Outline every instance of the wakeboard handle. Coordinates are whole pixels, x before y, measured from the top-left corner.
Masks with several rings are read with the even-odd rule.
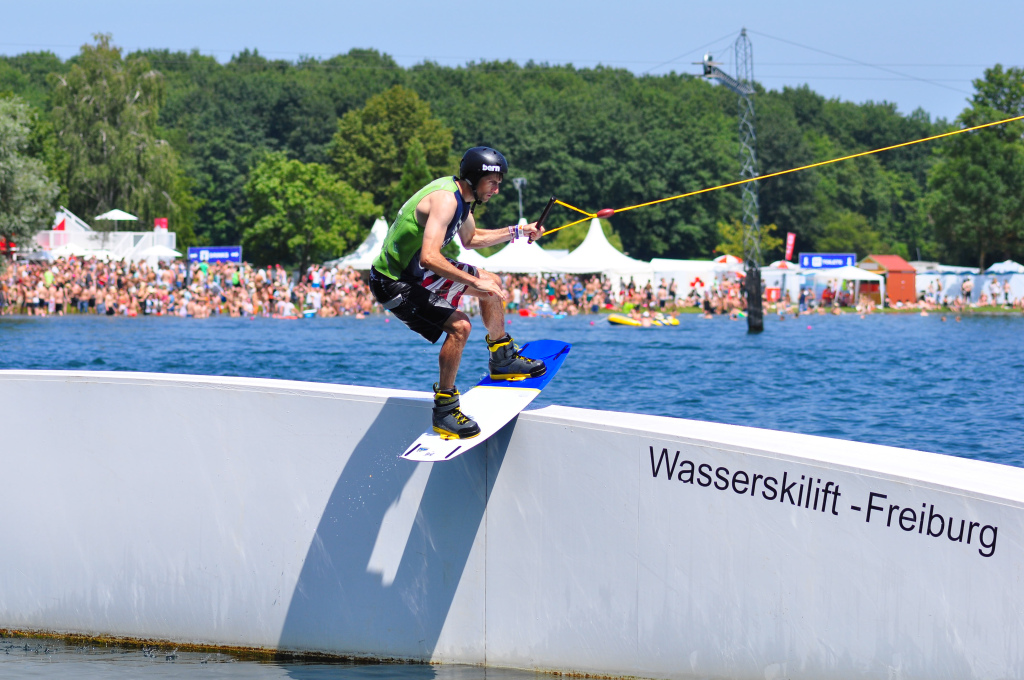
[[[555,196],[552,196],[543,211],[540,217],[537,221],[537,230],[541,229],[548,215],[556,200]],[[531,238],[527,241],[531,243],[535,240]]]

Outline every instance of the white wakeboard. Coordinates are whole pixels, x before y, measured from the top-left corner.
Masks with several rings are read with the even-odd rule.
[[[460,398],[462,412],[477,422],[481,430],[480,435],[467,439],[447,439],[430,429],[419,436],[400,456],[404,459],[421,462],[429,462],[450,460],[466,452],[496,433],[528,406],[552,379],[560,367],[571,347],[568,343],[551,340],[540,340],[525,344],[520,351],[521,355],[533,359],[539,359],[545,362],[547,370],[543,376],[517,381],[496,381],[487,376]]]

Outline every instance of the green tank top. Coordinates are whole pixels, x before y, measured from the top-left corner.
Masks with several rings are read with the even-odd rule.
[[[422,248],[424,229],[416,220],[416,207],[423,198],[436,191],[446,191],[454,193],[457,201],[457,209],[447,227],[442,247],[450,242],[461,227],[465,218],[470,212],[469,205],[462,197],[455,177],[449,176],[436,179],[425,186],[408,199],[399,211],[396,219],[389,228],[380,253],[373,263],[373,268],[383,275],[394,280],[421,282],[427,273],[420,264],[420,252]]]

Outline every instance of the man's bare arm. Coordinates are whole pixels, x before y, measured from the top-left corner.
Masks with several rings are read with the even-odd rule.
[[[513,237],[509,228],[493,229],[477,229],[474,221],[466,220],[460,230],[460,238],[464,247],[468,249],[476,249],[491,246],[510,241]],[[543,232],[543,228],[538,230],[535,223],[522,226],[523,236],[535,241]]]

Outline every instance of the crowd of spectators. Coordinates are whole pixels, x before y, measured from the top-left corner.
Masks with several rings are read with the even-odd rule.
[[[278,265],[259,269],[249,264],[171,262],[151,267],[145,262],[106,262],[72,257],[49,263],[16,262],[8,265],[0,275],[0,314],[18,314],[36,316],[62,315],[70,313],[126,316],[167,315],[200,318],[216,315],[294,318],[301,316],[361,316],[382,311],[371,295],[361,274],[351,269],[312,265],[299,277]],[[676,300],[676,282],[638,285],[632,281],[617,293],[602,276],[575,276],[505,275],[503,279],[508,296],[508,310],[526,315],[597,313],[601,310],[643,308],[673,309],[678,305],[695,305],[693,299]],[[472,309],[473,299],[466,295],[463,300]]]
[[[351,316],[358,318],[381,311],[360,273],[351,269],[313,265],[299,275],[278,265],[260,268],[247,263],[159,263],[153,267],[144,262],[105,262],[71,257],[50,263],[13,262],[0,269],[0,313],[45,316],[71,313],[122,316],[168,315],[201,318],[217,315],[285,318]],[[706,318],[724,314],[736,319],[745,312],[747,301],[740,280],[689,281],[682,296],[676,279],[636,283],[631,279],[619,288],[600,275],[507,275],[502,276],[509,312],[527,316],[595,314],[604,311],[700,311]],[[878,304],[865,294],[855,301],[853,291],[831,284],[817,293],[811,288],[802,289],[798,300],[791,300],[788,293],[775,302],[764,298],[765,311],[782,315],[840,313],[852,307],[860,314],[872,313]],[[1024,310],[1024,300],[1010,300],[1010,286],[993,278],[972,304],[972,279],[965,279],[959,291],[944,291],[932,284],[914,304],[886,302],[889,307],[929,310],[947,308],[958,313],[970,307],[995,305]],[[475,312],[473,298],[464,295],[462,305],[471,313]]]
[[[374,300],[359,273],[349,269],[312,268],[308,276],[296,281],[279,265],[259,269],[248,264],[175,262],[151,267],[146,263],[104,262],[93,259],[62,258],[52,263],[34,263],[18,262],[8,265],[0,275],[0,313],[37,316],[62,315],[69,313],[123,316],[167,315],[200,318],[216,315],[294,318],[300,315],[334,316],[341,315],[363,316],[373,310]]]
[[[887,295],[885,307],[900,311],[918,311],[923,316],[928,316],[931,311],[949,311],[958,315],[969,310],[999,308],[1005,311],[1024,311],[1024,298],[1013,298],[1009,280],[1001,282],[995,276],[983,284],[984,288],[978,295],[974,295],[974,279],[963,278],[956,290],[943,291],[941,281],[931,282],[925,290],[921,291],[914,302],[893,301]],[[851,287],[843,287],[839,281],[831,281],[816,297],[814,289],[806,288],[801,289],[799,300],[794,303],[787,292],[780,301],[765,305],[768,310],[783,316],[799,316],[807,313],[840,315],[851,309],[862,316],[874,312],[878,309],[877,294],[861,294],[857,297]]]

